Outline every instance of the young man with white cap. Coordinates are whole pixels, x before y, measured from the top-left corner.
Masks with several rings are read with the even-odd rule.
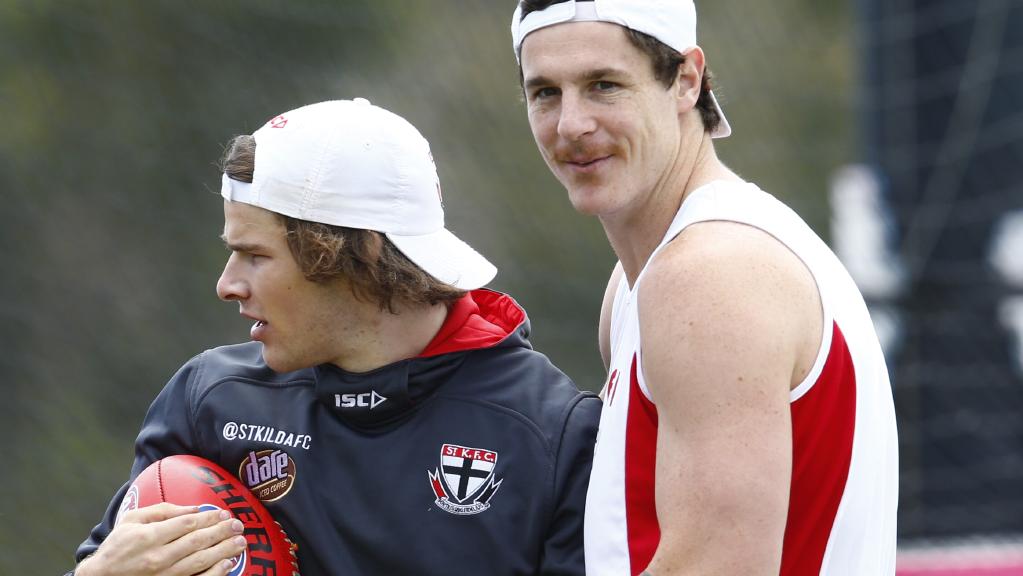
[[[583,574],[582,516],[600,405],[597,396],[583,392],[528,344],[529,323],[523,310],[507,295],[481,289],[497,272],[491,264],[444,227],[440,187],[428,142],[403,118],[361,100],[317,103],[277,116],[251,136],[236,137],[223,159],[224,239],[231,254],[216,289],[221,299],[238,302],[241,314],[252,320],[251,342],[207,351],[188,361],[153,403],[136,443],[136,456],[128,483],[113,497],[105,517],[79,549],[77,574],[228,574],[229,561],[243,548],[237,521],[166,504],[118,513],[131,480],[156,459],[181,452],[211,459],[249,483],[248,465],[270,456],[280,472],[270,489],[254,490],[295,543],[302,575],[369,574]]]
[[[703,51],[696,44],[696,15],[693,0],[521,0],[513,18],[512,31],[532,131],[540,152],[578,211],[598,217],[619,260],[607,287],[598,340],[609,374],[586,507],[585,542],[588,574],[856,576],[894,574],[898,469],[895,415],[886,365],[862,296],[834,254],[794,212],[726,167],[716,156],[713,139],[732,132],[710,87]]]

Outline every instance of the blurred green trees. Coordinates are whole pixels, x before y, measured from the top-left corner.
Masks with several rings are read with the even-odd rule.
[[[247,326],[233,305],[218,302],[213,289],[226,253],[219,241],[222,217],[216,161],[230,136],[251,132],[275,114],[314,101],[362,96],[411,120],[431,142],[443,183],[448,225],[502,269],[493,287],[512,293],[531,314],[534,344],[586,388],[598,389],[605,378],[596,347],[596,319],[607,273],[615,262],[597,222],[576,215],[537,154],[526,122],[508,30],[512,0],[242,1],[106,1],[0,0],[0,203],[2,207],[0,297],[0,375],[6,399],[0,410],[7,437],[0,450],[4,461],[0,567],[1,574],[55,574],[71,567],[73,553],[128,472],[134,436],[149,402],[179,365],[204,348],[247,339]],[[829,172],[851,158],[851,21],[845,4],[784,0],[770,3],[700,2],[700,36],[736,134],[718,150],[735,169],[793,205],[826,234],[826,189]]]

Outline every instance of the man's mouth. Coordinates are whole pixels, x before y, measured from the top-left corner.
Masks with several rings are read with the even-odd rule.
[[[250,337],[254,340],[260,340],[264,334],[268,323],[261,320],[257,320],[250,329]]]
[[[604,156],[567,158],[562,162],[575,170],[581,170],[585,171],[596,167],[611,157],[609,154]]]

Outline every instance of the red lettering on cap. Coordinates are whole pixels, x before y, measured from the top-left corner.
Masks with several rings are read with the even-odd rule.
[[[271,119],[268,123],[272,128],[283,128],[288,124],[288,120],[283,114],[275,117]]]

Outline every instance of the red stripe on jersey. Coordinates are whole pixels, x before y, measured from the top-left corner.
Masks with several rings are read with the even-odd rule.
[[[640,574],[649,564],[659,543],[660,533],[655,507],[654,488],[658,416],[656,406],[641,392],[637,375],[637,357],[634,353],[629,382],[629,402],[626,428],[625,487],[626,522],[632,576]]]
[[[855,424],[856,380],[853,363],[844,337],[836,322],[828,356],[820,377],[808,392],[791,405],[793,454],[790,500],[783,546],[781,576],[801,576],[818,575],[849,473]]]

